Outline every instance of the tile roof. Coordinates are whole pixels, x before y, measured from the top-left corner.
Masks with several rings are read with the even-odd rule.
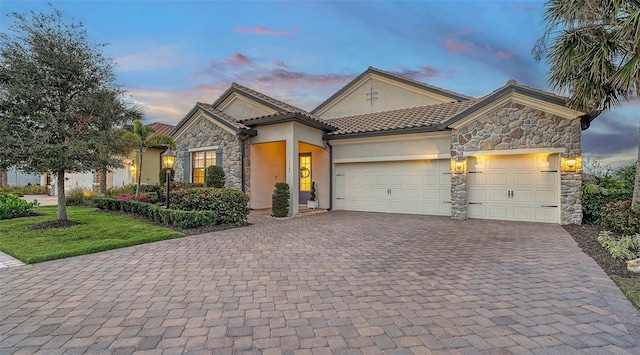
[[[152,127],[155,131],[149,135],[152,136],[160,134],[164,134],[167,135],[172,131],[175,126],[167,124],[165,124],[157,122],[154,122],[149,124],[146,126]]]
[[[293,120],[300,121],[308,125],[328,131],[333,131],[338,128],[332,124],[332,121],[321,119],[307,112],[303,111],[304,112],[285,112],[239,120],[239,122],[245,123],[246,125],[251,126],[262,124],[271,123],[281,120]]]
[[[394,110],[336,118],[325,121],[339,129],[329,134],[332,135],[341,135],[361,133],[390,131],[414,128],[431,127],[439,131],[438,125],[455,115],[465,110],[481,100],[482,99],[471,99],[466,101],[437,104]]]

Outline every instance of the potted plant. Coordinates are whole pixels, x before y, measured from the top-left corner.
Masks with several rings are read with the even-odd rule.
[[[318,207],[318,202],[316,199],[316,193],[315,186],[315,182],[312,182],[311,184],[310,197],[308,201],[307,202],[307,207],[310,209],[317,209]]]

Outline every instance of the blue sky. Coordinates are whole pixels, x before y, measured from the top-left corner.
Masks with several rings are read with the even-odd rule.
[[[65,13],[65,18],[83,22],[92,43],[110,43],[103,52],[115,60],[118,80],[146,114],[145,122],[177,123],[198,101],[211,103],[234,81],[307,110],[313,108],[370,66],[397,73],[437,86],[471,96],[483,96],[503,85],[512,77],[522,84],[546,90],[546,64],[533,61],[531,49],[544,30],[542,22],[544,2],[540,1],[319,1],[315,2],[259,1],[52,1],[54,6]],[[637,155],[640,103],[633,102],[599,116],[583,135],[584,156],[615,166],[634,162]],[[9,13],[48,10],[47,2],[31,1],[1,1],[0,6],[0,30],[6,31],[10,23]]]

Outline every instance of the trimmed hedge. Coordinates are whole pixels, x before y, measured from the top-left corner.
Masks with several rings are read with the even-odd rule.
[[[120,200],[109,198],[95,198],[93,201],[95,207],[108,210],[121,211],[138,214],[146,217],[157,223],[160,223],[184,229],[192,228],[209,225],[222,224],[239,225],[246,222],[248,213],[248,207],[243,219],[240,215],[235,219],[229,218],[228,214],[223,213],[213,210],[188,211],[172,209],[166,209],[154,204],[145,203],[133,200]]]
[[[172,191],[170,198],[170,206],[175,209],[186,211],[215,211],[218,215],[219,223],[228,224],[240,224],[246,222],[249,213],[248,198],[246,194],[240,191],[232,189],[208,188],[193,188],[191,189],[180,189]]]

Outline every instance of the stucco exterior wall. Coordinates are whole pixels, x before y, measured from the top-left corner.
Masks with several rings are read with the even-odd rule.
[[[201,116],[182,132],[178,136],[174,138],[176,142],[176,159],[174,164],[175,172],[175,179],[178,181],[183,181],[184,175],[184,158],[185,154],[189,149],[209,147],[215,147],[222,150],[222,167],[226,176],[226,182],[225,187],[240,190],[242,178],[241,173],[241,160],[240,139],[237,135],[233,134]]]
[[[579,119],[569,119],[558,116],[512,101],[481,116],[477,119],[458,129],[452,130],[451,143],[451,159],[463,159],[466,152],[500,150],[552,148],[562,148],[561,157],[577,157],[581,155],[581,131]],[[561,224],[580,224],[582,220],[581,195],[580,196],[581,173],[569,173],[561,171],[560,182]],[[467,219],[467,178],[466,174],[452,174],[452,217],[456,219]]]
[[[270,208],[272,195],[276,182],[286,182],[286,143],[283,141],[278,142],[255,144],[251,144],[251,155],[255,160],[251,162],[251,167],[252,171],[250,179],[251,190],[250,207],[256,209]]]
[[[431,133],[409,134],[385,137],[343,139],[331,141],[333,148],[333,155],[334,163],[377,161],[412,160],[449,158],[451,151],[450,147],[451,139],[448,133],[436,132],[438,133]]]
[[[421,92],[417,89],[397,83],[393,84],[375,77],[371,77],[334,105],[318,115],[323,119],[327,119],[396,109],[434,104],[454,101],[443,97],[438,99]]]
[[[222,109],[223,112],[232,117],[236,119],[243,119],[263,116],[272,114],[277,112],[272,109],[268,109],[249,102],[239,98],[235,98],[230,104]]]

